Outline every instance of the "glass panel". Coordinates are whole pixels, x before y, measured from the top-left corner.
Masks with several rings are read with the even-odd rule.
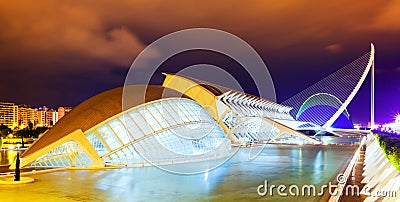
[[[139,111],[146,120],[146,122],[153,130],[153,132],[156,131],[160,130],[162,128],[154,118],[150,112],[147,110],[154,110],[152,105],[149,105],[148,107],[147,105],[145,109],[140,109]]]
[[[124,144],[126,144],[132,141],[130,136],[125,128],[118,119],[116,119],[109,122],[110,127],[111,126],[113,130],[119,137],[123,143]]]
[[[169,101],[165,101],[160,104],[160,110],[159,110],[162,114],[168,121],[171,125],[177,125],[178,123],[178,121],[174,118],[173,117],[174,113],[175,115],[176,113],[171,107],[169,103],[171,101],[167,100]]]
[[[170,125],[166,122],[169,122],[169,120],[166,120],[162,114],[162,110],[160,114],[159,107],[162,104],[158,103],[156,103],[151,106],[153,107],[148,107],[148,109],[153,116],[154,116],[157,121],[162,127],[162,128],[166,128]],[[168,112],[164,111],[164,114]]]
[[[114,161],[118,159],[119,157],[114,153],[109,156],[112,161]]]
[[[133,138],[137,139],[143,137],[144,135],[140,128],[134,122],[130,116],[131,115],[126,114],[120,117],[123,123],[126,124],[126,127],[130,133],[133,137]]]
[[[107,145],[113,150],[121,146],[121,144],[118,139],[114,136],[114,134],[109,127],[105,125],[99,128],[98,131],[102,136],[104,140],[105,140]]]
[[[105,154],[109,152],[107,148],[104,145],[99,137],[92,132],[92,133],[87,134],[86,136],[89,141],[99,155],[99,156],[103,156]]]
[[[69,141],[52,150],[48,153],[40,157],[31,164],[32,166],[37,167],[54,167],[73,166],[77,166],[81,167],[89,165],[92,161],[86,154],[80,146],[79,144],[73,141]],[[86,158],[82,157],[86,155]]]
[[[152,132],[152,130],[147,122],[143,118],[141,114],[137,111],[133,111],[129,113],[129,114],[134,121],[141,130],[142,131],[143,131],[145,135],[151,134]]]

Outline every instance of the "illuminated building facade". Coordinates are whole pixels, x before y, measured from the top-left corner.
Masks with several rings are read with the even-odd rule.
[[[36,118],[36,126],[41,127],[47,126],[46,125],[46,110],[41,109],[43,108],[37,108],[39,109],[35,109],[37,115]]]
[[[45,126],[50,127],[54,125],[58,120],[58,112],[54,110],[50,109],[46,111],[46,119]]]
[[[72,110],[72,107],[67,107],[63,106],[65,107],[58,107],[58,119],[61,119],[63,117]]]
[[[58,121],[59,120],[58,111],[51,109],[50,109],[45,106],[43,106],[35,109],[36,115],[35,124],[33,125],[40,127],[51,127],[55,125]]]
[[[19,105],[18,108],[18,125],[21,126],[27,126],[29,121],[29,116],[30,114],[28,108],[29,110],[29,108],[22,105]]]
[[[10,127],[10,128],[14,128],[18,126],[18,106],[13,103],[5,102],[0,102],[0,125],[4,125]]]
[[[19,116],[18,117],[19,119],[18,124],[19,128],[24,128],[28,126],[30,122],[34,127],[36,125],[37,111],[34,109],[33,109],[26,105],[19,105],[18,108],[18,112]]]
[[[57,110],[50,109],[45,106],[33,109],[27,105],[23,104],[18,105],[14,103],[8,102],[0,102],[0,125],[2,124],[7,126],[13,129],[17,127],[21,129],[27,127],[31,122],[33,127],[51,127],[57,123],[59,119],[58,112]],[[67,107],[65,109],[63,108],[62,112],[63,116],[73,108]]]

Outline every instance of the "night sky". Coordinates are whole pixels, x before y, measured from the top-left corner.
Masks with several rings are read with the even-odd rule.
[[[229,32],[241,38],[255,48],[268,67],[275,84],[278,102],[283,101],[349,63],[369,51],[371,41],[375,44],[376,50],[375,64],[376,72],[376,118],[378,123],[390,122],[400,109],[400,1],[315,1],[311,0],[279,1],[204,1],[140,1],[132,0],[110,1],[99,0],[95,1],[76,0],[66,1],[47,0],[35,1],[16,0],[0,2],[0,100],[28,104],[34,107],[45,105],[55,108],[59,106],[75,106],[89,97],[106,90],[123,85],[126,74],[133,60],[146,46],[160,37],[178,30],[200,27],[219,29]],[[187,65],[211,62],[235,72],[241,69],[230,63],[227,58],[201,52],[193,52],[179,60],[179,56],[167,61],[163,70],[172,72]],[[368,78],[348,109],[355,123],[366,123],[369,118],[369,82]],[[153,81],[159,84],[161,77]]]

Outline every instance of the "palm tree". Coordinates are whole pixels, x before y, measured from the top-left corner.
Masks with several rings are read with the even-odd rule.
[[[30,122],[28,123],[28,127],[22,130],[18,131],[21,138],[22,144],[22,148],[24,148],[25,147],[24,142],[24,137],[28,137],[32,136],[33,132],[34,132],[33,129],[33,124],[34,123]]]

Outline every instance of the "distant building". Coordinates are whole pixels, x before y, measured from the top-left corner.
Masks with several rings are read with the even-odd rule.
[[[27,105],[18,105],[18,124],[19,128],[24,128],[28,126],[30,122],[33,126],[35,125],[35,121],[37,117],[36,112],[36,111]]]
[[[45,126],[50,127],[54,125],[58,120],[58,112],[52,109],[50,109],[46,111],[46,119]]]
[[[37,115],[36,122],[35,126],[42,127],[46,126],[46,110],[42,110],[44,109],[41,107],[35,109]]]
[[[58,115],[58,111],[53,110],[52,115],[53,113],[52,118],[52,126],[56,124],[57,123],[59,119]]]
[[[50,109],[45,106],[44,106],[36,109],[35,109],[37,113],[37,122],[36,126],[43,127],[51,127],[55,125],[58,121],[59,119],[59,115],[58,111],[51,109]]]
[[[57,123],[59,119],[73,109],[70,107],[59,107],[57,111],[44,106],[36,108],[32,108],[25,104],[17,104],[9,102],[0,102],[0,125],[2,124],[7,126],[13,129],[17,127],[21,129],[27,127],[31,122],[33,127],[52,127]],[[61,117],[59,115],[61,113]]]
[[[4,102],[0,102],[0,125],[5,125],[13,129],[14,128],[18,126],[18,106],[14,104],[16,103]]]
[[[58,110],[58,120],[62,118],[64,116],[73,109],[71,108],[73,107],[59,107]]]

